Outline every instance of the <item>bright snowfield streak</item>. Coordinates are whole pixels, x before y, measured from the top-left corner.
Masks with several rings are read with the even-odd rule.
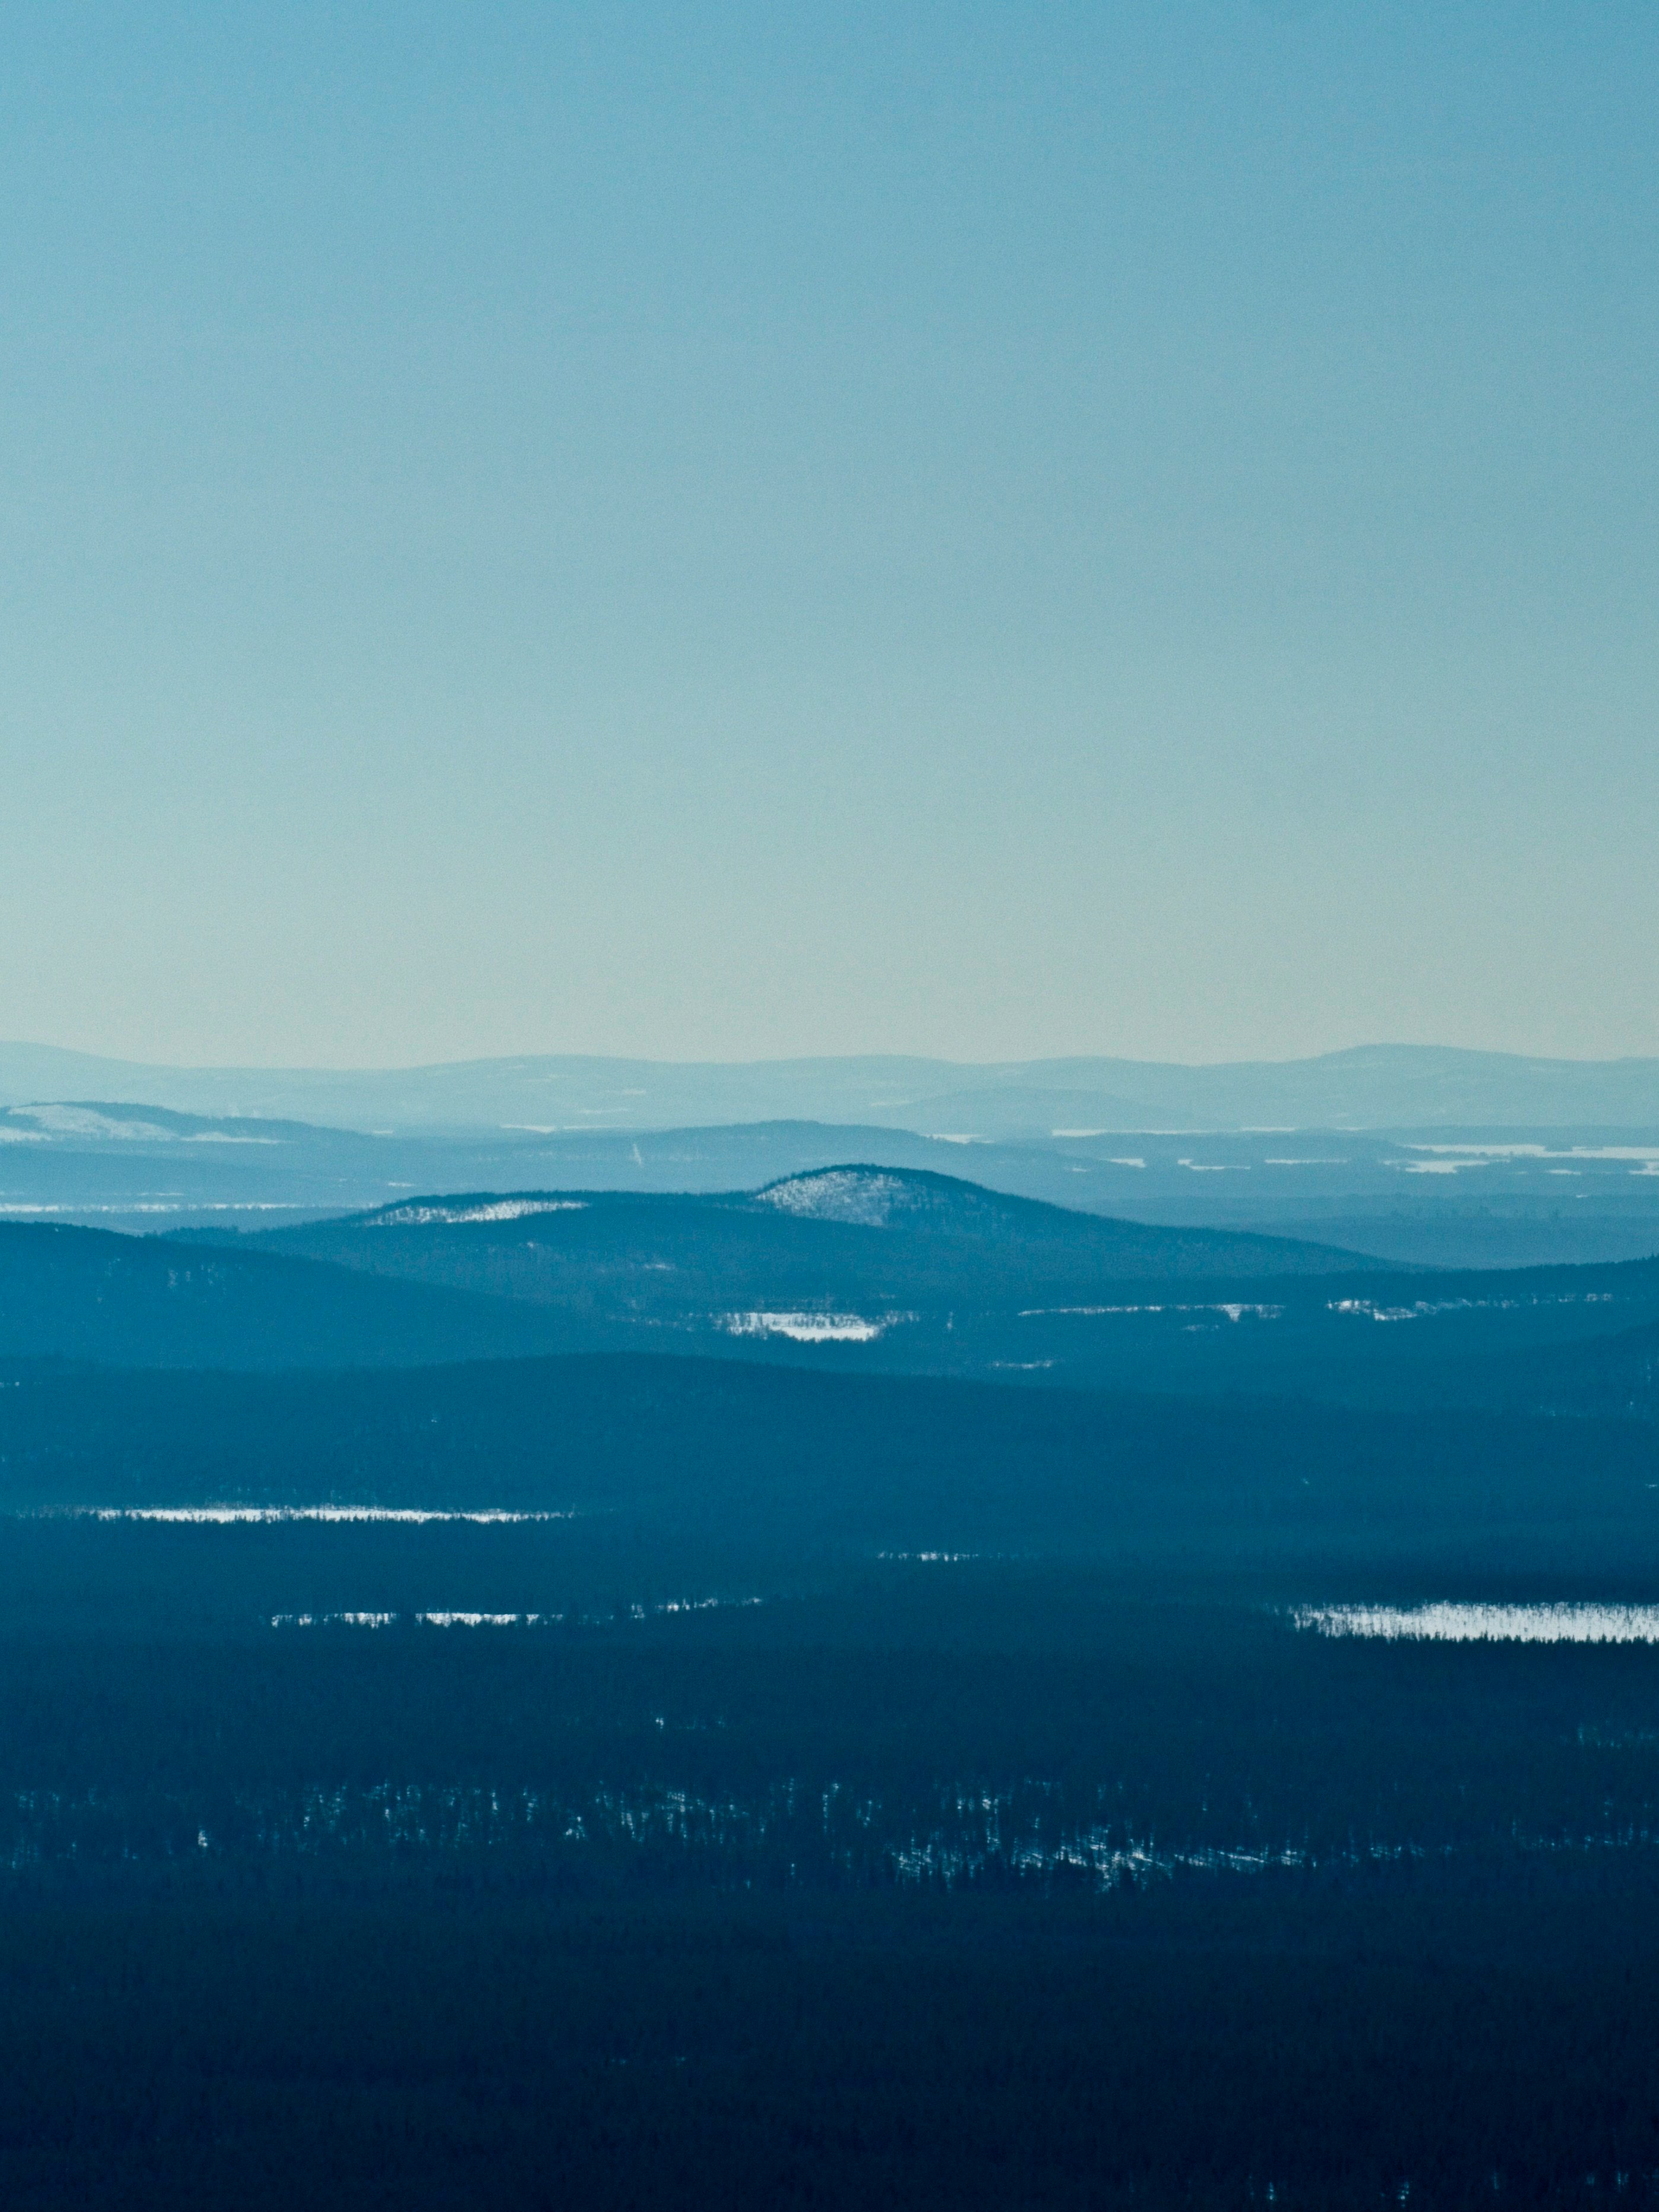
[[[1221,1313],[1235,1322],[1245,1316],[1271,1320],[1283,1316],[1283,1305],[1225,1302],[1203,1304],[1096,1305],[1019,1310],[1018,1317],[1077,1316],[1091,1317],[1131,1315],[1174,1313]]]
[[[784,1312],[751,1311],[725,1316],[720,1323],[726,1332],[736,1336],[781,1336],[800,1343],[868,1342],[879,1339],[893,1317],[872,1321],[856,1315],[801,1311]]]
[[[1410,1608],[1357,1605],[1297,1607],[1291,1616],[1296,1627],[1330,1637],[1357,1637],[1384,1640],[1433,1640],[1462,1642],[1659,1644],[1659,1606],[1568,1603],[1505,1605],[1485,1603],[1439,1602]]]
[[[468,1206],[412,1203],[394,1207],[373,1216],[367,1226],[406,1226],[453,1225],[511,1221],[564,1211],[586,1210],[587,1201],[563,1199],[503,1199]]]
[[[1509,1310],[1581,1304],[1612,1304],[1616,1297],[1613,1292],[1567,1293],[1553,1296],[1525,1297],[1455,1298],[1437,1301],[1419,1300],[1408,1306],[1380,1306],[1369,1299],[1353,1298],[1327,1302],[1327,1311],[1384,1322],[1408,1321],[1450,1313],[1480,1310]]]
[[[70,1216],[77,1220],[87,1215],[112,1216],[253,1212],[257,1213],[308,1210],[304,1201],[201,1201],[179,1200],[163,1202],[138,1201],[81,1205],[71,1203],[9,1204],[0,1207],[0,1218],[44,1216]]]
[[[490,1612],[477,1610],[449,1609],[416,1611],[406,1617],[413,1625],[441,1628],[501,1628],[564,1624],[570,1616],[561,1611]],[[396,1626],[405,1617],[392,1611],[340,1611],[319,1614],[307,1612],[270,1615],[270,1626],[274,1629],[342,1626],[380,1629]],[[758,1595],[737,1599],[708,1598],[669,1600],[648,1607],[638,1603],[629,1607],[626,1618],[630,1620],[758,1607],[766,1601]],[[578,1616],[586,1623],[591,1616]]]
[[[571,1510],[522,1511],[497,1509],[463,1510],[338,1504],[284,1506],[210,1504],[206,1505],[72,1509],[77,1516],[105,1521],[128,1521],[215,1525],[295,1522],[427,1524],[430,1523],[515,1524],[562,1521],[577,1517]]]

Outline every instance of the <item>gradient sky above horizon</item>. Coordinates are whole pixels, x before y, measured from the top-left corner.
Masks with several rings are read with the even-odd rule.
[[[1659,15],[1649,5],[1102,4],[765,5],[26,5],[0,29],[0,1034],[159,1060],[365,1065],[545,1049],[712,1058],[834,1051],[1273,1057],[1386,1038],[1589,1055],[1659,1051],[1659,748],[1656,733]]]

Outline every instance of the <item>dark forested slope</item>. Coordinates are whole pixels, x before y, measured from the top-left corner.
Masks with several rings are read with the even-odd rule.
[[[0,1222],[0,1358],[58,1356],[118,1364],[238,1368],[399,1364],[535,1352],[548,1348],[553,1334],[545,1317],[522,1305],[481,1298],[447,1287],[381,1280],[289,1255],[222,1246],[193,1246],[67,1226]]]
[[[867,1555],[885,1549],[1235,1560],[1327,1554],[1388,1560],[1410,1554],[1542,1564],[1589,1558],[1632,1571],[1659,1553],[1659,1446],[1650,1428],[1628,1422],[1531,1420],[1491,1413],[1388,1413],[1265,1401],[1025,1391],[924,1378],[817,1375],[787,1367],[605,1356],[330,1375],[196,1376],[14,1367],[0,1389],[0,1502],[16,1509],[246,1501],[568,1512],[665,1560],[689,1545],[749,1559]]]
[[[1237,1231],[1160,1227],[1079,1212],[927,1171],[853,1164],[789,1177],[757,1192],[708,1195],[600,1192],[478,1194],[420,1198],[342,1220],[262,1232],[258,1245],[370,1269],[552,1301],[647,1269],[681,1279],[658,1290],[680,1304],[735,1297],[836,1295],[878,1299],[947,1293],[969,1279],[1019,1293],[1112,1280],[1290,1277],[1364,1271],[1376,1264],[1324,1246]]]

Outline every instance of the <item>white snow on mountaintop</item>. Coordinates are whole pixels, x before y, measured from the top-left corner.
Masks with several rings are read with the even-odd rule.
[[[36,1125],[32,1130],[0,1127],[0,1139],[43,1140],[53,1136],[110,1140],[273,1146],[282,1141],[273,1136],[234,1134],[216,1129],[189,1132],[181,1137],[177,1130],[140,1119],[124,1117],[94,1108],[57,1103],[6,1108],[7,1118],[20,1117]]]
[[[118,1118],[94,1109],[59,1104],[15,1107],[11,1112],[33,1121],[41,1131],[54,1134],[136,1140],[169,1141],[174,1133],[164,1127],[140,1120]]]
[[[586,1202],[570,1199],[526,1199],[492,1200],[471,1205],[449,1205],[415,1202],[396,1206],[372,1216],[367,1225],[398,1226],[412,1225],[449,1225],[508,1221],[563,1211],[586,1210]]]
[[[757,1193],[756,1201],[796,1217],[878,1227],[886,1225],[895,1212],[918,1210],[928,1201],[901,1176],[872,1170],[839,1169],[793,1176]]]

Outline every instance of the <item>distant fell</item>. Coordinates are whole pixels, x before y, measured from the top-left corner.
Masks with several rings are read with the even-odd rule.
[[[967,1140],[1155,1129],[1659,1127],[1659,1058],[1569,1060],[1439,1047],[1375,1044],[1300,1060],[1189,1066],[1092,1056],[979,1065],[902,1055],[825,1057],[740,1063],[674,1063],[565,1054],[521,1056],[384,1071],[155,1067],[32,1044],[0,1044],[0,1105],[112,1097],[191,1115],[288,1120],[364,1131],[496,1129],[547,1133],[659,1129],[771,1121],[857,1123]]]
[[[347,1218],[260,1232],[257,1245],[389,1271],[411,1266],[417,1253],[436,1267],[465,1267],[487,1248],[523,1247],[546,1269],[607,1264],[670,1273],[705,1274],[757,1296],[781,1267],[813,1271],[828,1291],[835,1280],[882,1281],[897,1294],[919,1274],[1005,1269],[1017,1283],[1339,1274],[1375,1264],[1330,1246],[1247,1232],[1163,1226],[1092,1214],[995,1190],[935,1171],[853,1162],[779,1178],[754,1193],[685,1194],[585,1191],[454,1194],[402,1200]]]

